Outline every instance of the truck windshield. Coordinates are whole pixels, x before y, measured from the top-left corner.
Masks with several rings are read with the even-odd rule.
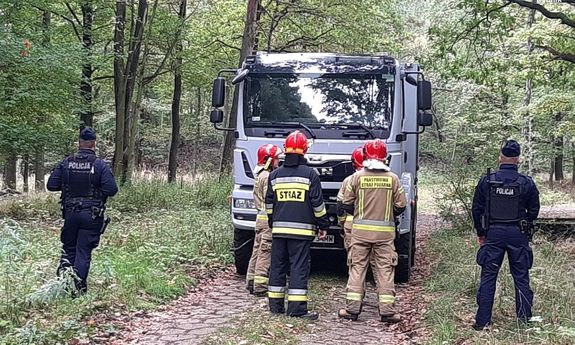
[[[303,124],[314,129],[344,129],[348,128],[377,130],[379,138],[385,136],[382,132],[388,132],[391,125],[393,110],[394,80],[392,75],[338,74],[299,75],[253,74],[247,77],[244,84],[244,122],[246,129],[260,127],[290,127],[290,123],[297,127]]]

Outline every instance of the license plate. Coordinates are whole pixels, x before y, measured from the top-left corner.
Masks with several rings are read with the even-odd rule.
[[[315,238],[313,242],[316,243],[326,243],[331,244],[335,243],[335,240],[334,235],[327,235],[327,237],[325,239],[321,240],[317,237]]]

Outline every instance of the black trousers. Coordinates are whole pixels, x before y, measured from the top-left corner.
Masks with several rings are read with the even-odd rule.
[[[287,312],[287,316],[300,316],[308,313],[307,304],[307,290],[311,259],[310,250],[311,240],[305,240],[280,238],[274,237],[272,241],[272,249],[268,291],[270,312],[275,313],[284,313],[285,309],[286,279],[288,272],[290,276],[287,292],[288,305]]]
[[[66,211],[64,226],[61,233],[62,253],[58,270],[59,275],[64,269],[69,267],[73,269],[78,278],[77,289],[82,292],[87,291],[87,279],[90,267],[92,251],[99,245],[101,235],[100,233],[103,223],[103,216],[92,220],[92,211],[88,209],[76,211]]]
[[[533,292],[530,287],[529,271],[533,264],[533,254],[527,238],[517,226],[491,226],[487,234],[486,243],[479,250],[477,254],[477,263],[482,267],[481,274],[481,280],[477,295],[478,310],[476,316],[476,324],[482,326],[489,325],[491,321],[497,277],[506,252],[515,286],[516,312],[517,318],[527,320],[532,316]]]

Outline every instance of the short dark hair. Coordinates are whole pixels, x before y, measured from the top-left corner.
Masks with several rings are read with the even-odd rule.
[[[83,148],[87,149],[94,148],[95,146],[96,141],[94,140],[85,140],[80,138],[79,141],[79,148]]]

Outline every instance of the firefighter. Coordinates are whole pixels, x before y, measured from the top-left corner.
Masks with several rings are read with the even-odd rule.
[[[270,311],[274,314],[280,314],[286,312],[288,316],[314,320],[318,319],[318,314],[307,310],[307,296],[308,278],[310,271],[310,246],[319,228],[319,239],[325,239],[329,223],[323,198],[320,180],[318,175],[314,170],[307,166],[304,156],[308,148],[308,141],[305,135],[297,130],[287,136],[284,147],[285,155],[284,165],[270,173],[265,202],[269,225],[272,229],[272,253],[268,292]],[[286,273],[290,273],[289,286],[286,291]],[[287,311],[284,303],[286,292],[288,302]]]
[[[351,240],[351,236],[353,220],[353,214],[349,214],[344,212],[345,213],[339,216],[338,217],[339,224],[342,226],[343,231],[344,245],[345,250],[349,253],[349,249]],[[355,149],[352,153],[351,159],[353,167],[357,171],[363,169],[364,154],[363,152],[364,148],[362,146]],[[343,182],[337,196],[337,201],[340,202],[343,200],[344,191],[345,191],[353,175],[349,175],[351,176],[346,177]],[[373,273],[376,268],[372,253],[370,261],[370,266]],[[377,279],[377,275],[373,274],[374,280]],[[348,254],[348,266],[350,263],[350,258]],[[365,292],[367,285],[367,279],[364,291]]]
[[[394,246],[394,240],[396,235],[395,220],[406,208],[406,197],[398,176],[391,172],[389,167],[385,163],[387,155],[387,149],[385,143],[378,138],[365,144],[364,152],[364,169],[353,174],[344,193],[342,202],[338,203],[338,214],[349,213],[354,215],[348,256],[350,261],[348,282],[346,290],[346,308],[339,310],[339,317],[356,321],[361,311],[367,269],[372,255],[376,267],[374,272],[378,293],[378,307],[382,322],[400,322],[400,317],[394,310],[395,295],[394,282],[394,273],[398,260],[398,256]]]
[[[77,153],[64,159],[57,166],[52,172],[47,183],[47,190],[52,191],[61,191],[61,204],[64,221],[64,225],[61,231],[62,253],[57,273],[60,275],[67,271],[73,272],[76,282],[76,293],[81,294],[87,292],[87,278],[90,267],[92,251],[99,245],[100,238],[109,220],[104,220],[105,205],[108,197],[114,196],[118,190],[117,185],[110,169],[107,164],[96,156],[96,132],[90,128],[84,128],[80,131],[79,142],[79,149]]]
[[[268,273],[270,265],[271,255],[272,234],[268,224],[268,218],[265,209],[265,198],[269,175],[272,170],[278,167],[281,150],[277,145],[267,144],[260,147],[257,152],[258,162],[255,171],[257,177],[255,182],[253,195],[256,208],[258,212],[256,220],[254,244],[251,258],[249,264],[247,276],[247,290],[259,297],[263,297],[267,295]]]
[[[353,218],[353,213],[351,214],[343,213],[342,215],[338,216],[338,220],[343,229],[344,247],[349,252],[349,246],[351,239],[352,224]],[[363,163],[364,159],[363,154],[363,146],[357,148],[352,152],[351,159],[353,167],[357,171],[363,169]],[[350,175],[343,180],[342,184],[337,196],[337,201],[340,202],[343,200],[344,191],[345,191],[348,185],[350,180],[353,175]]]
[[[529,276],[529,271],[533,263],[533,254],[529,244],[533,222],[538,216],[540,207],[539,192],[531,177],[523,175],[518,172],[518,167],[520,152],[520,145],[514,140],[507,140],[503,146],[498,160],[499,170],[481,178],[475,190],[472,209],[474,225],[478,238],[479,248],[476,260],[481,269],[480,285],[477,294],[478,309],[473,329],[480,331],[490,325],[497,277],[500,268],[502,264],[505,253],[507,253],[511,273],[515,282],[516,314],[518,319],[522,321],[528,321],[532,315],[531,310],[533,299],[533,293],[530,287]]]

